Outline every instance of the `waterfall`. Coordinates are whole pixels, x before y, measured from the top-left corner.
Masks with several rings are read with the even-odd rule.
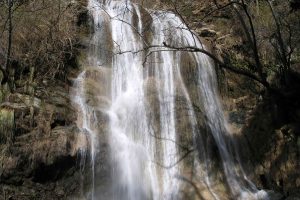
[[[227,129],[226,123],[218,97],[214,68],[209,58],[203,54],[167,49],[166,44],[180,47],[189,46],[205,48],[200,41],[184,24],[179,17],[170,12],[146,9],[141,6],[130,1],[106,0],[89,0],[89,8],[93,21],[93,31],[83,71],[76,80],[74,86],[74,103],[78,109],[78,125],[85,137],[80,142],[84,141],[89,144],[87,149],[82,150],[82,164],[86,159],[87,151],[90,162],[89,166],[84,166],[90,169],[89,191],[84,195],[86,199],[145,200],[168,200],[185,199],[181,191],[190,187],[183,179],[188,173],[192,180],[202,184],[201,188],[206,190],[205,199],[225,199],[214,185],[220,182],[225,185],[223,191],[228,194],[228,198],[241,199],[267,199],[263,191],[258,191],[254,185],[247,178],[239,164],[235,150],[230,139],[231,135]],[[105,154],[109,154],[109,166],[105,173],[109,172],[107,184],[99,186],[101,181],[100,175],[102,168],[101,160],[105,146],[101,146],[105,139],[109,147]],[[211,143],[215,144],[219,154],[222,169],[214,169],[216,159],[210,154]],[[109,191],[106,197],[100,191],[100,187],[106,188],[102,191]],[[218,170],[222,171],[221,175],[216,175]]]

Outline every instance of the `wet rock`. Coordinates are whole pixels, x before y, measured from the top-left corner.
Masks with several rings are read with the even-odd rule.
[[[140,6],[139,7],[141,16],[142,24],[142,29],[140,34],[139,37],[142,36],[146,43],[150,44],[153,38],[153,33],[151,29],[151,28],[153,21],[153,20],[150,14],[149,13],[144,7]]]
[[[80,87],[83,93],[81,94],[83,99],[84,99],[86,104],[92,107],[105,108],[107,108],[110,104],[110,100],[106,97],[111,95],[110,94],[111,90],[111,85],[109,84],[111,79],[111,69],[109,68],[105,68],[101,67],[103,68],[91,68],[86,70],[84,75],[84,79],[83,81],[78,83],[78,86],[76,86],[74,93],[79,92],[80,94]]]

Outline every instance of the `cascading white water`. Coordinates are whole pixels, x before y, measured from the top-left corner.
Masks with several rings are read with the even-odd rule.
[[[144,81],[140,57],[130,53],[126,53],[121,55],[113,57],[112,66],[112,104],[108,111],[110,118],[110,123],[111,131],[110,142],[112,150],[112,160],[114,169],[114,190],[116,199],[151,199],[152,195],[154,199],[160,193],[154,189],[158,188],[156,179],[157,177],[155,164],[151,162],[154,158],[155,143],[154,139],[151,135],[152,130],[149,128],[146,114],[145,99],[145,95],[143,87]],[[124,25],[122,21],[118,20],[112,20],[111,25],[112,39],[119,47],[121,51],[136,51],[142,48],[140,39],[136,38],[133,28],[128,25]],[[133,24],[133,15],[128,11],[123,9],[134,10],[134,7],[130,4],[125,5],[122,3],[113,1],[105,5],[106,12],[111,16],[117,16],[123,12],[122,20],[128,22],[128,24]]]
[[[95,122],[97,122],[97,120],[94,111],[92,107],[86,104],[86,98],[84,88],[82,84],[84,80],[85,75],[85,71],[83,71],[78,77],[75,82],[75,86],[77,90],[76,95],[74,99],[74,103],[78,104],[80,108],[80,114],[82,117],[78,122],[80,129],[81,127],[81,132],[83,132],[85,137],[84,139],[80,138],[81,139],[77,141],[79,142],[86,142],[86,139],[89,143],[89,147],[91,164],[91,172],[93,177],[94,177],[95,171],[95,156],[97,149],[98,144],[97,143],[98,140],[97,137]],[[85,156],[87,149],[81,149],[83,157],[81,161],[81,167],[85,165],[85,160],[86,156]],[[92,189],[91,194],[93,195],[94,193],[94,179],[92,179]],[[83,145],[78,145],[81,146]],[[92,197],[93,200],[93,196]]]
[[[233,150],[226,138],[230,137],[218,98],[215,74],[213,67],[208,57],[200,53],[183,52],[167,49],[166,44],[179,47],[190,46],[203,47],[198,38],[193,35],[175,14],[168,12],[146,10],[140,6],[129,1],[109,0],[89,0],[89,9],[94,19],[94,32],[91,43],[85,70],[80,74],[75,83],[76,92],[75,99],[81,117],[78,124],[87,137],[90,144],[92,177],[91,191],[88,199],[102,199],[93,192],[98,189],[95,185],[96,155],[101,147],[99,143],[99,125],[98,112],[105,113],[109,119],[108,141],[110,148],[110,156],[112,179],[111,187],[112,193],[111,199],[140,200],[146,199],[161,200],[175,200],[180,198],[181,182],[177,177],[183,174],[184,164],[179,163],[181,153],[178,145],[181,131],[187,131],[192,136],[199,155],[194,157],[194,163],[204,175],[202,181],[213,199],[220,199],[212,186],[215,179],[209,176],[212,172],[210,165],[212,158],[207,154],[205,138],[199,129],[198,119],[193,105],[196,97],[203,105],[207,125],[218,148],[228,186],[235,199],[267,199],[262,192],[258,192],[254,185],[248,180],[234,158]],[[196,91],[192,98],[190,88],[195,86],[187,86],[182,73],[187,64],[182,61],[185,55],[197,66],[194,74]],[[177,97],[181,95],[184,99],[188,112],[187,120],[190,128],[185,130],[178,130],[179,118]],[[88,88],[92,76],[94,85],[98,83],[96,89]],[[149,95],[154,90],[154,97],[151,101]],[[90,96],[96,97],[96,101],[90,100]],[[145,48],[151,46],[150,51]],[[147,26],[145,21],[148,17]]]

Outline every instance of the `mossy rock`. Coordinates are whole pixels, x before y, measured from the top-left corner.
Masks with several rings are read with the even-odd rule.
[[[5,93],[0,89],[0,103],[2,103],[3,102],[5,97]]]
[[[4,144],[8,142],[13,140],[15,123],[14,117],[15,119],[14,113],[14,109],[2,108],[0,110],[0,144]]]
[[[0,71],[0,82],[2,82],[2,81],[4,77],[4,76],[2,71]],[[0,67],[1,67],[1,66],[0,65]]]
[[[4,102],[5,100],[5,99],[10,92],[9,88],[7,83],[3,85],[0,85],[0,103]],[[1,81],[1,72],[0,74],[0,83]]]

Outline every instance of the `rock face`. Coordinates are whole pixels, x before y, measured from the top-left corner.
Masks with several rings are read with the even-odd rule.
[[[248,173],[250,177],[260,188],[264,188],[282,193],[283,197],[297,198],[300,194],[299,175],[300,164],[299,155],[299,124],[300,120],[299,115],[299,92],[299,74],[299,63],[293,65],[293,69],[292,88],[283,90],[285,100],[273,96],[268,98],[268,94],[264,94],[263,90],[251,80],[232,73],[217,69],[219,85],[219,89],[230,128],[235,137],[236,143],[239,144],[239,150],[244,167]],[[212,18],[207,21],[199,21],[207,12],[207,8],[213,5],[213,1],[199,0],[191,1],[181,1],[182,5],[178,5],[178,9],[186,20],[190,27],[212,45],[212,50],[218,56],[219,53],[225,51],[240,58],[241,54],[239,48],[241,41],[241,35],[237,32],[232,31],[237,25],[229,12],[218,12]],[[226,59],[226,55],[224,55],[223,59]],[[243,65],[243,63],[238,63],[238,65]]]
[[[36,134],[35,132],[27,134],[24,136],[17,138],[12,147],[8,147],[2,151],[1,163],[2,161],[1,178],[2,195],[8,199],[31,199],[35,198],[46,199],[57,199],[65,197],[68,195],[76,193],[79,183],[73,178],[79,175],[76,171],[76,134],[76,127],[57,127],[51,131],[51,136],[43,138],[36,138]]]
[[[71,45],[78,45],[72,49],[71,55],[61,55],[65,62],[63,67],[50,65],[42,66],[18,66],[15,76],[15,85],[10,87],[1,83],[0,88],[0,199],[24,200],[41,199],[51,200],[56,199],[66,199],[71,196],[80,197],[81,188],[83,187],[82,174],[85,173],[84,166],[85,162],[88,158],[84,157],[83,150],[88,151],[86,138],[83,132],[79,130],[76,123],[77,117],[76,110],[72,104],[69,94],[72,83],[72,77],[76,77],[79,70],[79,66],[78,62],[81,58],[78,52],[79,48],[84,52],[84,38],[89,32],[88,16],[86,7],[88,1],[73,1],[69,5],[79,12],[74,14],[74,21],[77,25],[73,30],[77,35],[78,41],[70,41]],[[54,69],[57,71],[53,74],[48,72]],[[0,80],[4,77],[0,73]]]
[[[236,140],[239,145],[242,160],[246,170],[259,187],[279,192],[287,197],[295,195],[299,195],[299,144],[296,143],[299,141],[299,124],[296,119],[288,119],[284,113],[287,105],[281,105],[279,106],[271,100],[256,100],[248,96],[247,96],[236,99],[233,100],[233,110],[232,107],[228,111],[229,121],[233,132],[236,136]],[[292,108],[296,110],[300,109],[295,106]]]
[[[80,150],[85,148],[84,143],[78,143],[78,137],[82,137],[80,132],[75,123],[77,117],[73,107],[71,106],[67,86],[63,82],[55,81],[56,84],[50,83],[46,89],[36,91],[45,93],[35,97],[29,95],[18,93],[13,93],[7,96],[7,100],[2,103],[0,111],[1,115],[1,141],[0,148],[1,152],[0,163],[0,185],[1,189],[0,194],[1,199],[64,199],[71,194],[76,194],[80,185],[79,181],[80,179],[79,167],[77,160]],[[48,92],[51,93],[48,97]]]

